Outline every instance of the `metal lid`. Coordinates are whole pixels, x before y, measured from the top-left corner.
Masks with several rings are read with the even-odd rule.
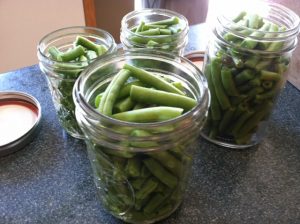
[[[2,156],[15,152],[19,150],[32,141],[34,137],[38,132],[39,126],[41,118],[41,108],[39,102],[32,96],[28,94],[22,92],[8,91],[0,92],[0,156]]]
[[[202,70],[204,60],[205,52],[201,51],[193,51],[191,52],[190,52],[184,55],[184,57],[185,57],[191,61],[201,70]]]

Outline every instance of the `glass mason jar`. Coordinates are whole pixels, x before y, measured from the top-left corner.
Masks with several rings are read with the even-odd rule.
[[[77,123],[75,116],[75,106],[72,97],[72,93],[73,85],[83,69],[93,62],[97,56],[93,54],[89,57],[86,57],[84,61],[75,60],[68,62],[64,62],[53,59],[50,55],[48,51],[51,47],[55,47],[62,52],[65,52],[73,46],[77,36],[84,37],[97,44],[106,46],[107,51],[103,55],[115,52],[116,50],[116,44],[112,36],[107,32],[100,29],[89,27],[68,27],[51,32],[41,39],[38,45],[38,55],[40,70],[46,75],[54,104],[60,123],[67,133],[76,138],[83,138],[82,133]]]
[[[260,5],[254,5],[254,10],[251,12],[251,6],[247,5],[243,2],[245,8],[237,7],[233,8],[237,11],[225,13],[219,17],[215,28],[213,32],[213,39],[210,43],[207,50],[203,67],[205,75],[206,75],[211,96],[211,103],[209,111],[209,118],[201,134],[208,140],[216,144],[232,148],[245,148],[258,144],[264,136],[268,119],[274,107],[278,95],[285,84],[291,59],[292,54],[297,44],[297,36],[299,29],[299,17],[293,12],[287,8],[281,5],[273,3],[261,2]]]
[[[137,11],[133,11],[124,16],[121,22],[121,33],[120,38],[122,43],[125,50],[133,48],[148,48],[170,52],[174,53],[178,55],[182,56],[184,52],[184,49],[188,41],[188,32],[189,28],[187,19],[182,15],[170,10],[162,9],[144,9]],[[163,22],[162,20],[168,20]]]
[[[193,157],[193,153],[197,145],[195,141],[200,133],[207,117],[209,98],[207,84],[202,72],[189,61],[181,57],[157,51],[144,50],[130,51],[111,55],[96,61],[82,73],[74,87],[73,96],[76,107],[76,117],[79,124],[84,133],[90,161],[93,169],[94,179],[100,199],[105,208],[114,216],[131,223],[152,223],[170,215],[181,203],[191,169],[191,164]],[[198,101],[197,106],[179,117],[167,121],[151,123],[136,123],[117,120],[99,113],[93,107],[96,96],[104,90],[108,84],[125,63],[135,65],[152,72],[159,74],[167,80],[181,81],[187,93]]]

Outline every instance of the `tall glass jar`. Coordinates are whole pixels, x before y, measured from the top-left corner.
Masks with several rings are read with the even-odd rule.
[[[50,89],[54,105],[61,125],[67,133],[76,138],[83,138],[82,133],[77,123],[75,116],[75,106],[72,97],[72,93],[73,85],[83,69],[87,67],[90,63],[94,61],[96,57],[101,57],[116,51],[116,44],[112,36],[107,32],[100,29],[89,27],[79,27],[68,27],[51,32],[42,38],[38,45],[38,55],[40,70],[46,75],[49,88]],[[53,59],[49,53],[49,49],[54,47],[61,52],[65,52],[74,47],[74,43],[79,35],[98,45],[104,45],[107,52],[100,56],[94,55],[92,51],[88,52],[90,57],[85,57],[84,61],[76,60],[68,62],[63,62],[60,60]]]
[[[145,9],[137,11],[133,11],[124,16],[121,22],[121,33],[120,38],[123,45],[124,49],[141,48],[148,48],[170,52],[174,53],[181,56],[183,55],[185,47],[188,41],[188,32],[189,28],[187,19],[182,15],[170,10],[162,9]],[[164,22],[161,20],[168,20]]]
[[[195,149],[197,145],[195,141],[200,133],[206,119],[209,101],[209,95],[206,81],[200,70],[187,60],[181,57],[142,49],[138,51],[129,51],[124,53],[112,55],[96,61],[82,73],[75,85],[73,95],[76,107],[76,118],[84,133],[90,161],[93,169],[94,179],[100,199],[105,208],[113,215],[127,222],[134,223],[152,223],[168,216],[177,208],[183,199],[184,192],[186,188]],[[137,66],[160,75],[169,81],[174,80],[182,82],[186,93],[197,100],[198,104],[192,109],[179,117],[164,122],[146,123],[136,123],[117,120],[99,113],[93,106],[95,97],[105,89],[108,84],[125,63]],[[137,135],[138,132],[147,134]]]
[[[203,130],[202,135],[210,141],[216,144],[232,148],[246,148],[257,144],[263,139],[266,129],[268,119],[274,107],[278,95],[285,84],[288,73],[288,69],[291,59],[292,54],[297,44],[297,36],[299,29],[299,18],[294,12],[283,6],[275,3],[261,2],[257,5],[248,5],[243,2],[243,6],[235,7],[234,11],[230,11],[218,17],[217,24],[213,31],[214,37],[208,47],[205,58],[204,67],[204,72],[207,78],[211,97],[211,102],[208,121]]]

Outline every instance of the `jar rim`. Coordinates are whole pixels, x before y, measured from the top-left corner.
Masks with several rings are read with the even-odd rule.
[[[282,52],[287,52],[291,51],[296,48],[297,44],[297,36],[299,32],[300,24],[300,19],[298,15],[292,10],[280,4],[264,0],[260,2],[262,4],[262,8],[265,7],[270,10],[274,10],[278,13],[283,13],[285,17],[289,20],[289,26],[285,27],[288,29],[274,32],[268,31],[263,31],[246,27],[242,25],[238,26],[251,32],[257,32],[265,34],[279,34],[276,36],[271,36],[266,38],[264,37],[258,37],[245,34],[235,30],[231,28],[237,25],[232,19],[226,16],[226,12],[221,14],[217,19],[218,24],[220,24],[226,32],[229,32],[240,38],[250,38],[254,41],[284,41],[291,40],[290,45],[283,49],[275,51],[271,51],[255,50],[244,48],[236,46],[248,52],[258,52],[264,54],[272,54]],[[222,39],[222,43],[228,46],[233,44]],[[243,1],[243,7],[241,8],[246,8],[245,3]],[[281,15],[278,15],[281,19],[285,18]],[[219,33],[218,32],[215,28],[215,33]],[[217,35],[220,37],[222,35]]]
[[[139,37],[146,37],[143,35],[141,35],[134,32],[129,29],[126,22],[130,19],[137,15],[142,14],[154,14],[159,15],[174,16],[178,17],[180,20],[184,22],[184,25],[183,30],[178,33],[169,35],[164,35],[164,37],[169,37],[183,36],[187,35],[189,28],[189,26],[187,18],[181,14],[171,10],[166,9],[162,9],[158,8],[150,9],[146,8],[148,9],[136,10],[132,11],[128,13],[122,18],[121,23],[121,28],[128,32],[132,35],[135,35]],[[151,38],[156,39],[158,39],[162,37],[151,36]]]
[[[48,56],[42,51],[41,46],[46,40],[51,38],[60,33],[62,34],[53,39],[54,40],[59,37],[70,34],[79,34],[84,32],[75,32],[77,30],[89,30],[98,32],[103,34],[107,36],[110,43],[111,43],[108,49],[107,48],[107,52],[112,52],[116,46],[115,40],[114,39],[112,35],[107,31],[99,28],[86,26],[69,26],[71,27],[66,27],[58,29],[55,30],[49,33],[42,37],[38,44],[37,48],[38,52],[38,56],[42,59],[51,63],[52,62],[64,64],[73,65],[79,65],[83,63],[79,62],[63,62],[53,59]],[[90,59],[92,60],[87,60],[90,62],[94,61],[96,59]],[[68,33],[67,31],[71,31],[74,30],[74,32],[72,32]],[[94,35],[97,36],[97,34]],[[67,32],[65,33],[62,32]],[[98,56],[101,57],[103,56]]]
[[[150,128],[158,127],[164,125],[169,125],[174,124],[177,122],[182,121],[192,116],[204,106],[202,105],[208,104],[210,100],[206,78],[198,67],[193,64],[192,62],[185,58],[177,55],[165,52],[149,49],[132,49],[121,52],[117,52],[114,54],[106,55],[105,57],[97,59],[87,68],[83,71],[77,80],[74,86],[73,93],[73,98],[76,104],[80,104],[82,109],[94,118],[105,122],[109,122],[114,125],[120,126],[124,126],[138,128],[142,128],[146,126]],[[194,70],[201,75],[197,76],[199,83],[198,81],[200,95],[196,106],[182,115],[178,117],[165,121],[144,123],[130,122],[118,120],[98,112],[87,102],[83,93],[83,86],[86,78],[96,69],[98,64],[109,64],[110,59],[114,59],[129,56],[129,54],[135,54],[140,57],[142,56],[155,57],[155,58],[160,57],[166,59],[174,59],[174,57],[179,59],[186,63],[194,69]]]

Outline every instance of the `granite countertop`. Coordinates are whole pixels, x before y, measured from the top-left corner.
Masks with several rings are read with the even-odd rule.
[[[281,95],[276,108],[271,118],[266,137],[262,143],[257,147],[245,150],[231,150],[214,145],[199,138],[198,147],[193,166],[190,183],[184,201],[178,210],[168,218],[160,223],[172,224],[225,223],[299,223],[300,217],[300,106],[300,92],[288,82]],[[122,222],[113,217],[105,211],[97,199],[96,192],[92,177],[92,171],[88,160],[84,142],[73,138],[64,133],[58,122],[46,81],[37,65],[36,65],[0,75],[0,90],[17,90],[26,92],[36,97],[42,105],[42,120],[40,132],[33,141],[23,149],[13,154],[0,158],[0,223],[101,223],[106,224]],[[189,46],[192,51],[195,46]]]

